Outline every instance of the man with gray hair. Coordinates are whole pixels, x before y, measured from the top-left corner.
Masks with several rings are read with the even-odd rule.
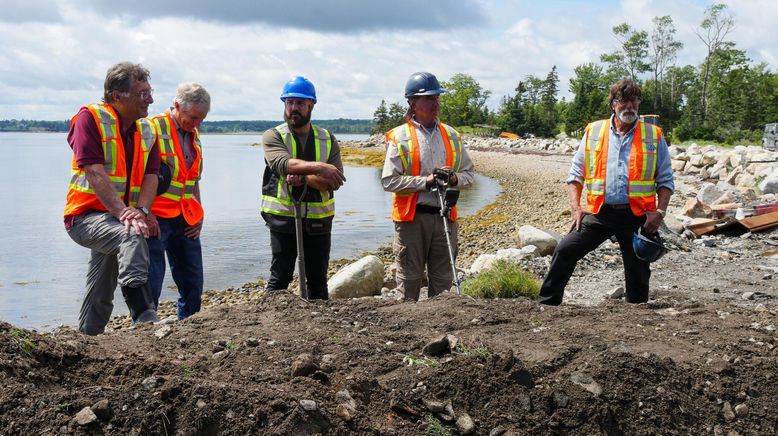
[[[77,243],[92,250],[86,278],[86,290],[79,317],[79,331],[91,335],[103,333],[112,313],[114,293],[118,282],[134,323],[153,322],[158,320],[148,284],[149,253],[146,239],[150,234],[145,220],[157,189],[160,160],[154,128],[148,119],[148,107],[153,101],[149,71],[139,64],[123,62],[112,66],[107,72],[104,87],[103,103],[84,105],[72,119],[67,140],[73,151],[70,182],[64,212],[64,223],[69,236]]]
[[[201,141],[198,128],[210,110],[210,96],[203,86],[195,83],[183,83],[178,86],[172,106],[165,112],[150,119],[157,131],[162,163],[160,173],[163,180],[159,191],[147,220],[150,236],[149,241],[150,259],[149,278],[155,305],[158,306],[165,272],[165,253],[168,259],[173,279],[178,289],[177,314],[179,321],[200,310],[203,285],[203,270],[200,237],[204,214],[201,202],[199,183],[202,171]]]

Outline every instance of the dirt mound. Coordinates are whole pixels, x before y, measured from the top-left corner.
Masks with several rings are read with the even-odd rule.
[[[265,296],[251,303],[213,307],[182,322],[136,328],[88,338],[67,329],[46,336],[0,324],[0,434],[106,433],[111,434],[408,434],[471,431],[478,434],[674,434],[707,433],[774,434],[778,423],[775,336],[775,312],[675,299],[661,294],[653,303],[637,306],[614,302],[597,307],[562,306],[541,311],[535,303],[525,300],[484,301],[450,295],[414,304],[368,298],[310,303],[286,293]]]

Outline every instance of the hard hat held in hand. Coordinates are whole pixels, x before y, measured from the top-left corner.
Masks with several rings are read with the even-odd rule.
[[[310,80],[302,76],[297,76],[285,83],[280,97],[281,101],[285,101],[288,97],[295,98],[309,99],[316,103],[316,93],[314,85]]]
[[[658,233],[654,235],[644,235],[642,232],[642,226],[633,235],[633,239],[632,243],[635,254],[641,260],[647,262],[653,262],[661,258],[668,251],[665,247],[661,238]]]

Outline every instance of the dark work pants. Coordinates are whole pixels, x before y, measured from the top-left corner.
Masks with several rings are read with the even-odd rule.
[[[201,245],[200,239],[195,239],[188,237],[183,233],[189,227],[183,216],[172,218],[157,218],[160,229],[160,237],[151,237],[147,240],[150,254],[149,281],[156,306],[158,306],[166,270],[165,259],[165,253],[171,270],[171,274],[179,293],[177,304],[177,313],[179,321],[184,319],[200,310],[204,279]]]
[[[303,241],[305,267],[306,271],[306,283],[310,299],[328,299],[327,274],[331,241],[331,234],[314,235],[304,234]],[[293,277],[297,255],[296,237],[294,233],[284,233],[270,230],[270,238],[272,255],[270,277],[266,287],[266,291],[273,291],[287,289]]]
[[[563,238],[554,251],[549,271],[541,287],[538,301],[543,304],[552,305],[561,305],[565,288],[576,267],[577,262],[607,239],[615,235],[621,249],[626,283],[625,300],[631,303],[642,303],[648,301],[650,272],[650,264],[637,258],[632,247],[632,235],[645,220],[645,216],[636,217],[629,208],[617,209],[604,205],[598,215],[588,215],[583,219],[580,231],[573,230]]]

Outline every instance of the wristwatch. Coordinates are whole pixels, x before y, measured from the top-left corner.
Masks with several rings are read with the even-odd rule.
[[[150,210],[145,207],[140,206],[140,207],[136,208],[139,210],[146,216],[148,216],[150,212],[148,211]]]
[[[666,211],[662,209],[657,209],[656,212],[658,212],[663,218],[666,217]]]

